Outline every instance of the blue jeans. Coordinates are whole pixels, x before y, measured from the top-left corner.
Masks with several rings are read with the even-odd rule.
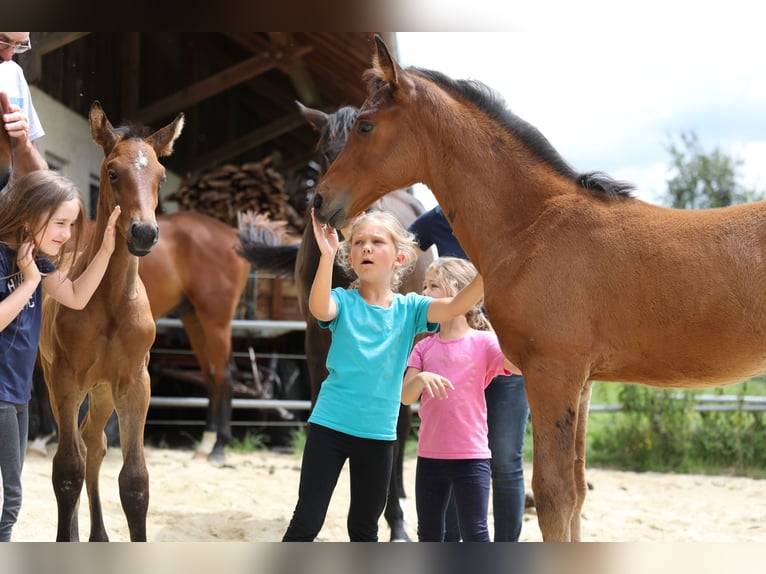
[[[529,409],[524,387],[524,381],[521,375],[500,375],[492,381],[485,391],[487,405],[489,446],[492,454],[491,467],[493,495],[494,535],[494,542],[508,541],[517,542],[520,536],[525,506],[525,489],[523,469],[523,458],[524,442],[529,413]]]
[[[418,540],[422,542],[441,542],[445,540],[446,512],[450,494],[454,494],[463,539],[467,541],[490,542],[487,520],[490,488],[490,465],[487,459],[463,459],[449,460],[418,457],[416,472],[416,505],[418,520]]]
[[[386,503],[396,441],[384,441],[356,437],[311,423],[307,430],[307,439],[304,447],[299,485],[298,500],[290,523],[283,537],[282,542],[313,541],[319,533],[324,523],[333,492],[345,461],[349,460],[350,496],[350,506],[347,521],[347,528],[350,541],[378,542],[378,523]]]
[[[4,498],[0,520],[0,542],[11,540],[12,529],[18,518],[22,500],[22,493],[21,476],[27,444],[28,424],[28,404],[19,405],[0,401],[0,473],[2,473]]]

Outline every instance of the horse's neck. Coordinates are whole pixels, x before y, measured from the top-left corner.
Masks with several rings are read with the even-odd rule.
[[[481,255],[493,253],[498,232],[513,238],[535,223],[547,208],[549,201],[559,195],[562,182],[552,172],[500,127],[496,126],[493,131],[479,132],[472,144],[467,144],[464,133],[444,133],[440,141],[420,142],[420,147],[427,155],[420,167],[423,171],[420,180],[430,188],[452,225],[454,231],[471,260],[477,263]],[[463,142],[460,146],[454,142]]]
[[[106,294],[109,298],[119,299],[124,298],[133,299],[137,296],[139,276],[138,271],[138,258],[128,251],[126,239],[117,233],[115,243],[115,248],[112,254],[104,276],[94,297],[99,293]],[[92,261],[101,245],[105,230],[107,219],[99,213],[92,238],[88,247],[87,258],[88,262]]]

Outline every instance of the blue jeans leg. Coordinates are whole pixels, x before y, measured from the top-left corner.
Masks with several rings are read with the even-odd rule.
[[[26,448],[28,428],[28,404],[19,405],[6,402],[0,402],[0,470],[3,478],[2,482],[4,498],[0,518],[0,541],[10,541],[13,527],[17,521],[22,501],[22,491],[21,476]]]
[[[523,459],[524,441],[529,412],[522,375],[501,376],[494,378],[485,391],[487,405],[489,446],[491,451],[492,498],[494,521],[494,541],[519,541],[525,506],[525,489],[523,469]]]

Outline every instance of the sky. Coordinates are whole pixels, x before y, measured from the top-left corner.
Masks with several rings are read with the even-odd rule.
[[[510,110],[539,129],[563,157],[577,171],[602,171],[637,185],[636,197],[661,205],[671,175],[669,143],[681,145],[680,134],[695,131],[705,154],[717,149],[735,159],[743,160],[738,181],[745,186],[766,192],[766,47],[756,14],[735,11],[731,13],[713,12],[693,21],[676,14],[676,19],[658,18],[648,27],[641,27],[647,16],[596,19],[573,13],[570,22],[544,26],[543,14],[530,15],[511,32],[396,32],[399,63],[438,70],[451,77],[478,79],[502,94]],[[417,194],[429,206],[435,204],[432,196]]]

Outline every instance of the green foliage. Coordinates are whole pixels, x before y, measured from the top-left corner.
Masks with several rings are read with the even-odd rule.
[[[741,403],[735,411],[695,411],[695,391],[660,390],[638,385],[617,385],[617,401],[622,407],[622,412],[590,415],[591,423],[603,416],[598,425],[589,426],[588,463],[636,471],[719,473],[723,472],[751,476],[762,476],[766,461],[766,434],[764,430],[763,412],[745,410]],[[739,386],[740,397],[748,388],[746,383]],[[753,381],[752,386],[762,386],[762,381]]]
[[[717,148],[708,153],[704,151],[695,132],[681,133],[681,145],[670,142],[667,147],[672,159],[670,167],[675,175],[667,181],[668,187],[665,202],[672,207],[690,209],[720,207],[763,199],[763,193],[753,189],[747,189],[738,183],[738,171],[744,160],[730,157]]]
[[[261,432],[248,430],[242,438],[233,437],[227,448],[234,452],[251,452],[255,451],[266,450],[266,441],[264,436]]]

